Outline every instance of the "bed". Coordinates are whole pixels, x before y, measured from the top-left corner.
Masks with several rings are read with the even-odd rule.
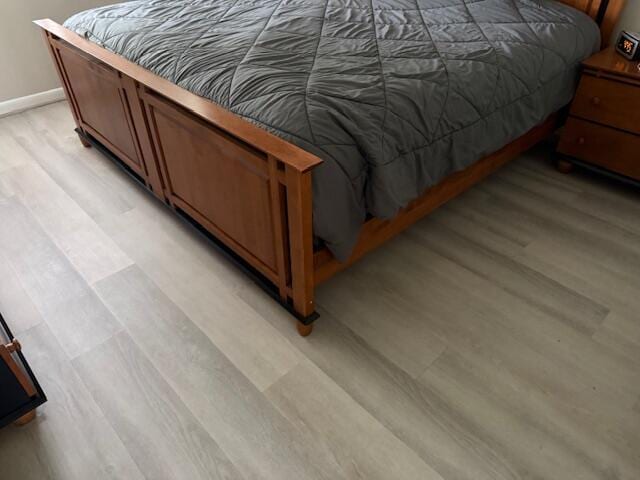
[[[306,0],[141,0],[94,9],[74,15],[62,26],[48,19],[36,22],[43,31],[84,145],[96,147],[121,164],[168,206],[209,234],[226,252],[298,318],[298,332],[307,336],[315,319],[314,288],[553,132],[574,92],[580,62],[607,41],[623,6],[622,0]]]

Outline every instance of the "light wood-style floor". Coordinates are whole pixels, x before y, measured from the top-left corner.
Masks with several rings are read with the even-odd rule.
[[[566,177],[553,171],[549,146],[537,148],[322,287],[317,298],[321,316],[311,337],[300,339],[289,316],[194,233],[94,150],[81,148],[64,102],[0,120],[0,308],[14,329],[49,398],[35,422],[23,428],[10,427],[0,432],[0,477],[4,480],[195,479],[538,480],[640,479],[640,192],[581,172]]]

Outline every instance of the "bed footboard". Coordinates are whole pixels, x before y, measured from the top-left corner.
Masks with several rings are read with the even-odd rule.
[[[249,269],[270,285],[280,301],[295,314],[299,322],[298,330],[303,336],[311,332],[310,324],[316,317],[314,306],[311,170],[322,161],[305,151],[247,122],[216,105],[183,89],[88,41],[50,20],[35,22],[41,27],[65,92],[82,141],[103,147],[155,195],[175,210],[193,220],[245,262]]]

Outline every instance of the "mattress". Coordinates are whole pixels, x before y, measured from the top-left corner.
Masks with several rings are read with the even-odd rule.
[[[313,231],[340,260],[348,258],[367,215],[388,219],[438,181],[493,152],[523,134],[570,101],[575,90],[579,62],[597,50],[600,40],[598,27],[587,15],[553,0],[138,0],[94,9],[74,15],[65,22],[66,27],[186,89],[212,101],[326,160],[313,173]]]

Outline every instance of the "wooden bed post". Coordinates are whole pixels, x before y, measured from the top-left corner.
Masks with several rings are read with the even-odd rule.
[[[62,62],[59,57],[51,42],[53,35],[48,31],[42,28],[42,35],[51,55],[56,73],[57,73],[68,103],[70,107],[76,126],[78,130],[84,132],[80,118],[79,112],[68,83]],[[82,145],[86,148],[90,148],[91,145],[84,136],[78,133],[78,136]]]
[[[601,32],[601,49],[607,47],[610,43],[611,37],[621,15],[627,0],[609,0],[605,2],[600,2],[600,10],[597,15],[602,18],[596,18],[601,22],[600,26]]]
[[[295,310],[300,316],[309,317],[314,313],[314,275],[313,252],[312,211],[312,194],[311,171],[300,171],[287,165],[285,170],[287,191],[287,202],[292,288],[293,305]],[[308,336],[312,330],[312,324],[298,320],[297,327],[301,336]]]

